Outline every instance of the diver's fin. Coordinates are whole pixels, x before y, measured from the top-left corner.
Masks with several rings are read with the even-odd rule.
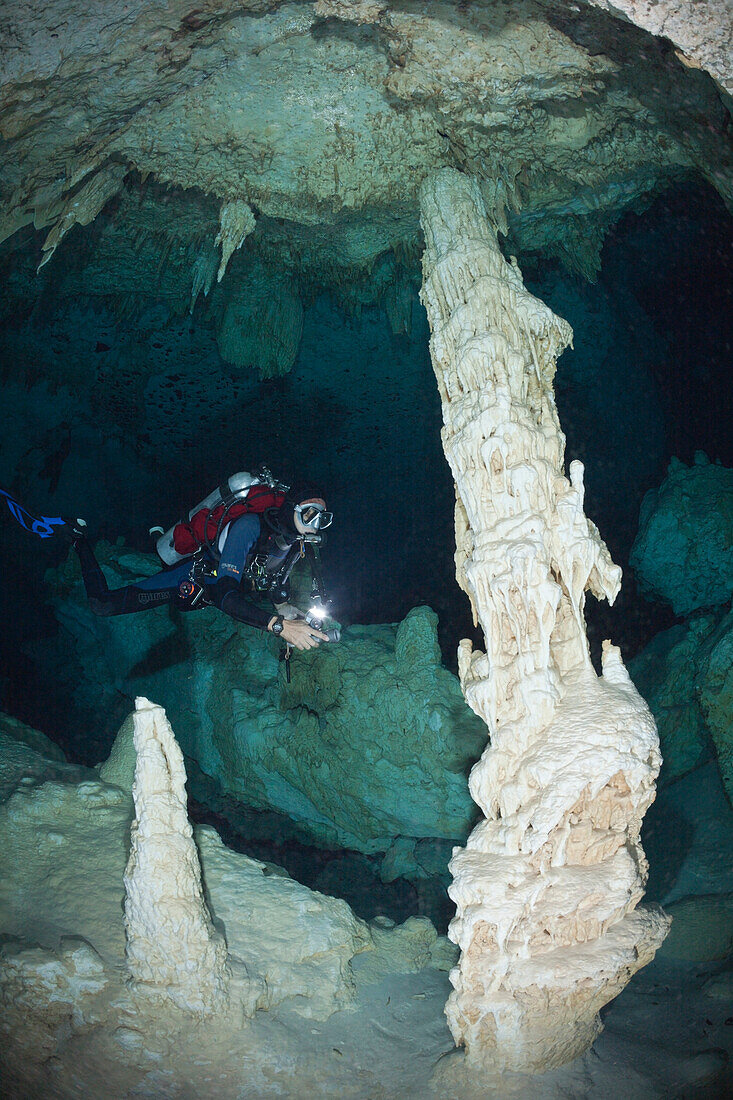
[[[59,533],[66,525],[65,521],[61,516],[54,517],[42,516],[37,518],[27,511],[9,492],[0,487],[0,497],[4,498],[10,513],[23,528],[35,534],[41,538],[47,538]]]

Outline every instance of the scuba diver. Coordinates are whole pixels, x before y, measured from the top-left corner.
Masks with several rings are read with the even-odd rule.
[[[188,517],[165,532],[159,527],[149,529],[151,534],[160,534],[155,547],[165,566],[158,574],[111,591],[88,540],[86,522],[44,518],[35,520],[13,500],[11,510],[22,525],[42,537],[57,533],[67,537],[79,556],[84,584],[91,611],[100,616],[131,614],[170,602],[181,611],[192,611],[211,604],[238,621],[273,634],[285,641],[287,658],[291,647],[301,651],[315,648],[323,641],[339,641],[339,631],[321,629],[327,613],[320,568],[319,546],[322,531],[333,522],[320,489],[306,482],[289,487],[275,480],[264,466],[254,476],[247,473],[235,474],[191,510]],[[316,604],[306,613],[290,604],[290,574],[296,562],[306,556],[310,556],[313,581],[311,600]],[[263,609],[255,600],[267,597],[274,609]]]

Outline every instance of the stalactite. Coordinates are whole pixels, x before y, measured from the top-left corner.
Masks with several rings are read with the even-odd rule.
[[[202,292],[207,298],[213,284],[217,271],[218,255],[215,249],[209,243],[204,243],[198,252],[193,264],[192,285],[189,312],[193,314],[197,299]]]
[[[414,291],[406,277],[397,278],[387,286],[384,295],[384,305],[391,330],[394,335],[405,334],[409,336],[412,329],[412,306]]]
[[[220,228],[215,240],[215,245],[221,245],[222,252],[221,259],[217,274],[217,282],[221,282],[233,252],[239,249],[246,238],[255,229],[255,216],[250,206],[242,200],[235,200],[222,204],[220,212]]]
[[[88,225],[97,215],[111,198],[120,191],[128,169],[124,166],[112,164],[102,169],[91,176],[74,195],[62,199],[51,208],[37,211],[34,222],[37,229],[54,222],[53,226],[43,245],[43,256],[38,267],[38,271],[49,261],[65,235],[75,224]]]
[[[594,671],[584,630],[585,591],[614,600],[621,577],[594,525],[583,514],[583,464],[571,462],[569,480],[564,474],[564,446],[552,390],[556,358],[573,337],[569,326],[525,290],[516,262],[506,263],[486,214],[478,183],[450,168],[427,178],[421,189],[421,217],[426,242],[422,296],[431,327],[430,351],[443,405],[443,445],[456,485],[457,572],[485,635],[486,653],[474,652],[464,639],[459,649],[459,671],[466,701],[487,722],[491,742],[470,775],[470,793],[485,815],[462,849],[453,849],[451,896],[458,908],[449,933],[462,951],[446,1013],[455,1041],[465,1046],[469,1062],[490,1070],[539,1071],[568,1061],[586,1049],[600,1030],[598,1012],[654,954],[669,926],[662,912],[637,909],[648,868],[638,839],[642,817],[653,799],[660,760],[654,720],[627,675],[618,648],[604,642],[601,677]]]
[[[217,343],[222,359],[242,369],[256,368],[261,379],[283,376],[288,373],[294,364],[300,344],[303,325],[303,307],[295,281],[256,263],[235,281],[230,278],[220,292],[217,307],[219,311],[216,323]]]

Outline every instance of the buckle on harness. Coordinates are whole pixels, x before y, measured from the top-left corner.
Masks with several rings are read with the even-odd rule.
[[[206,598],[205,585],[206,580],[216,576],[216,570],[212,568],[203,551],[199,550],[193,555],[189,572],[188,578],[180,582],[178,587],[179,597],[188,604],[189,609],[194,609],[200,606],[208,605],[210,601]]]

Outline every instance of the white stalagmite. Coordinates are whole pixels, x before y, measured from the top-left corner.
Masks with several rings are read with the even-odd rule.
[[[664,913],[637,908],[648,870],[638,837],[642,818],[653,799],[660,759],[656,729],[648,708],[631,683],[617,647],[603,643],[603,676],[597,676],[590,660],[583,614],[585,591],[614,600],[621,577],[594,525],[583,514],[583,464],[571,462],[569,481],[564,474],[564,443],[551,388],[557,356],[572,338],[571,327],[525,289],[517,265],[505,262],[475,181],[446,168],[425,181],[421,191],[421,215],[425,241],[422,299],[431,325],[431,354],[443,405],[443,445],[456,485],[457,574],[486,637],[487,653],[474,652],[466,639],[459,648],[459,673],[467,702],[487,723],[492,741],[470,774],[470,792],[485,816],[462,849],[453,849],[451,896],[458,908],[448,935],[462,948],[446,1013],[455,1041],[465,1046],[469,1062],[488,1070],[534,1072],[567,1062],[587,1048],[601,1029],[598,1012],[654,954],[669,928]]]
[[[183,757],[163,708],[139,696],[134,715],[134,743],[137,756],[133,793],[135,808],[130,855],[125,874],[125,900],[126,957],[135,988],[173,1002],[178,1007],[204,1016],[225,1003],[228,977],[226,945],[222,936],[215,931],[203,896],[200,865],[186,809],[185,783],[186,779]]]

